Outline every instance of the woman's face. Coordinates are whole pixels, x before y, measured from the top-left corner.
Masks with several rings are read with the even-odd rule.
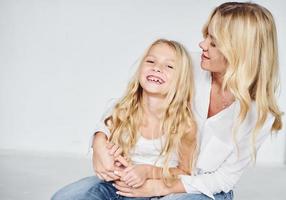
[[[149,51],[142,63],[140,71],[139,80],[140,84],[143,89],[143,92],[148,93],[154,95],[165,96],[170,89],[172,81],[175,77],[175,62],[176,58],[175,51],[171,47],[166,44],[162,43],[163,44],[157,44],[152,47]]]
[[[216,45],[216,41],[212,34],[212,32],[209,27],[208,32],[208,33],[206,37],[203,41],[199,43],[200,48],[202,49],[201,62],[201,66],[203,69],[211,72],[220,73],[224,74],[226,70],[227,66],[227,62],[225,58],[219,50]]]

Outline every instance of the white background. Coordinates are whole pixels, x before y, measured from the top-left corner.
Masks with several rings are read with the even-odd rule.
[[[120,97],[124,91],[130,77],[136,67],[134,64],[149,44],[156,39],[161,37],[180,41],[192,52],[199,52],[198,44],[202,38],[201,29],[212,9],[224,1],[166,0],[57,0],[0,0],[0,149],[28,150],[50,152],[85,154],[88,150],[88,142],[96,123],[100,118],[109,100]],[[274,14],[278,31],[281,77],[281,91],[279,100],[282,111],[286,110],[285,99],[286,83],[285,78],[286,54],[286,25],[285,0],[260,0],[255,2],[264,5]],[[264,144],[259,154],[259,163],[281,164],[285,162],[285,147],[286,139],[285,130],[273,137]]]

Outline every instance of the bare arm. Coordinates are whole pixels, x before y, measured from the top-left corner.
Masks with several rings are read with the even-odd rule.
[[[116,180],[120,178],[112,172],[114,172],[114,163],[115,163],[113,155],[109,154],[109,150],[107,147],[107,136],[102,132],[98,132],[94,135],[92,149],[93,147],[93,166],[94,170],[98,177],[107,181]]]
[[[124,182],[120,181],[116,181],[114,186],[115,186],[118,191],[117,194],[128,197],[145,197],[164,196],[173,193],[182,193],[186,192],[182,183],[180,180],[175,181],[172,185],[171,187],[166,186],[163,181],[164,180],[158,179],[149,179],[140,187],[136,188],[132,188],[125,184]]]

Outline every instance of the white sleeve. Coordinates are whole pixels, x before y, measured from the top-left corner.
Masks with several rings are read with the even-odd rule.
[[[250,129],[248,132],[244,132],[244,137],[240,138],[238,142],[238,152],[234,149],[232,152],[216,171],[197,175],[191,176],[184,175],[180,176],[182,182],[187,193],[202,193],[214,199],[213,194],[220,193],[221,191],[228,192],[234,188],[234,186],[237,182],[246,168],[252,161],[252,147],[249,141]],[[256,150],[258,150],[269,134],[275,117],[269,117],[260,131],[256,141]]]
[[[96,125],[94,130],[91,136],[89,146],[92,147],[93,138],[96,133],[99,132],[103,132],[108,138],[111,134],[109,130],[106,126],[104,122],[105,119],[109,116],[110,116],[114,108],[116,102],[117,101],[113,100],[111,101],[110,101],[106,107],[107,107],[106,111],[105,111],[100,120]]]

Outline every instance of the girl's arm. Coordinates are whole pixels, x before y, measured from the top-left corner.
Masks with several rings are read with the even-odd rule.
[[[118,176],[114,174],[114,162],[115,164],[114,157],[109,152],[107,141],[107,136],[102,132],[97,132],[93,137],[93,141],[92,145],[93,151],[93,166],[94,170],[98,177],[107,181],[116,180],[120,178]]]

